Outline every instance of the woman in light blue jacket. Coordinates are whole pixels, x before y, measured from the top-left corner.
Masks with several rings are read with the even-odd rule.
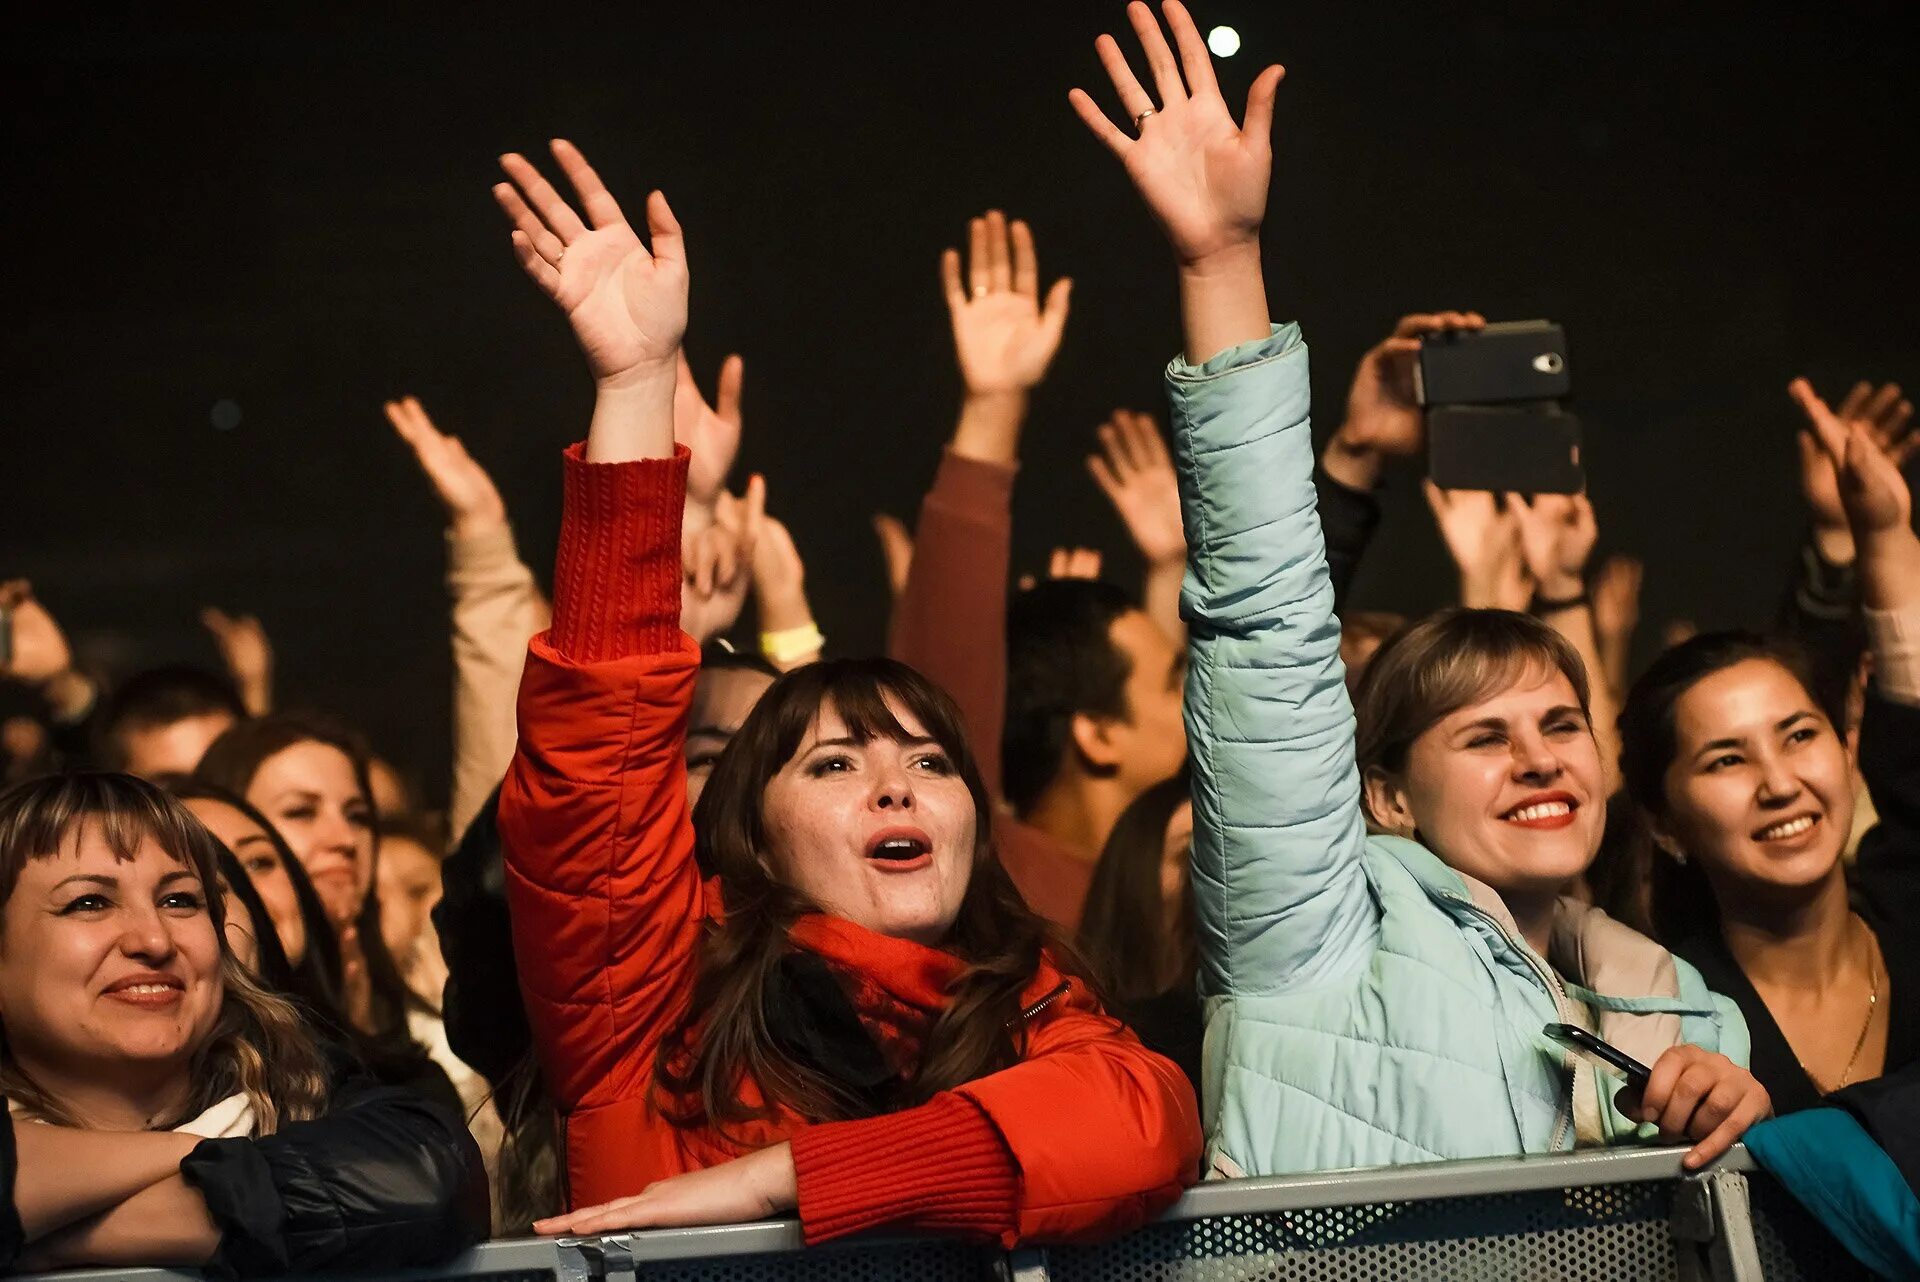
[[[1118,129],[1082,90],[1071,96],[1082,119],[1119,157],[1174,247],[1179,268],[1186,351],[1167,371],[1190,560],[1182,599],[1192,644],[1185,705],[1194,776],[1193,884],[1203,950],[1200,983],[1208,1018],[1203,1069],[1211,1167],[1215,1175],[1262,1174],[1559,1150],[1638,1137],[1694,1141],[1688,1165],[1712,1161],[1769,1108],[1765,1092],[1745,1069],[1746,1029],[1732,1003],[1711,993],[1692,968],[1626,927],[1559,895],[1598,851],[1606,794],[1579,658],[1544,625],[1515,613],[1456,610],[1419,625],[1376,657],[1360,696],[1370,711],[1368,760],[1359,762],[1314,498],[1306,352],[1297,327],[1270,324],[1259,260],[1277,66],[1255,79],[1241,130],[1222,101],[1201,36],[1177,0],[1166,2],[1177,58],[1144,4],[1129,6],[1158,98],[1143,89],[1110,36],[1096,44],[1135,132]],[[1543,1035],[1547,1023],[1580,1023],[1654,1068],[1645,1092],[1616,1103],[1614,1085]]]

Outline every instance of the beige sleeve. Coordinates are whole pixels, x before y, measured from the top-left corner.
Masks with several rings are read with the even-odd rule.
[[[1874,680],[1883,695],[1896,701],[1912,705],[1920,705],[1920,611],[1864,608],[1863,615],[1874,660]]]
[[[452,781],[448,815],[452,839],[457,842],[505,773],[516,743],[515,704],[529,640],[550,625],[550,609],[531,572],[519,556],[510,525],[503,524],[496,530],[459,539],[449,531],[447,581],[451,599],[454,680]]]

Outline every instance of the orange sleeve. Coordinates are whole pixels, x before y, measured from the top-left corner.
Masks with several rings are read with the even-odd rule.
[[[570,451],[551,631],[534,638],[519,693],[519,743],[502,791],[499,814],[506,861],[506,887],[521,985],[548,1088],[563,1115],[643,1096],[650,1086],[654,1051],[685,1002],[706,907],[687,806],[683,743],[698,661],[698,647],[678,629],[680,563],[679,534],[688,456],[613,465],[586,464],[576,448]]]
[[[1018,1065],[959,1087],[956,1093],[974,1102],[998,1129],[1021,1176],[1017,1236],[1021,1242],[1077,1242],[1106,1240],[1140,1226],[1171,1204],[1197,1177],[1204,1141],[1197,1102],[1185,1075],[1168,1059],[1145,1048],[1131,1031],[1103,1011],[1077,979],[1037,1026],[1030,1026],[1027,1058]]]

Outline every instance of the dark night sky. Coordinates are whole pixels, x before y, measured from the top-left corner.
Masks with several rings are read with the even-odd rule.
[[[730,349],[748,356],[746,469],[762,470],[808,561],[816,609],[836,651],[871,650],[880,638],[884,588],[866,514],[915,509],[958,397],[934,267],[972,212],[997,204],[1034,222],[1045,273],[1075,276],[1074,316],[1052,378],[1037,400],[1016,507],[1016,561],[1032,567],[1055,541],[1102,545],[1122,582],[1134,575],[1124,538],[1079,461],[1110,407],[1160,407],[1159,370],[1178,342],[1168,255],[1117,168],[1066,107],[1069,86],[1104,89],[1091,37],[1125,25],[1118,3],[1039,4],[567,6],[330,12],[304,28],[136,11],[17,34],[0,53],[7,103],[5,420],[9,482],[0,519],[0,574],[27,573],[91,659],[111,673],[165,659],[214,660],[193,619],[203,602],[261,613],[279,646],[283,702],[330,706],[365,724],[383,750],[444,788],[449,676],[438,507],[378,412],[381,398],[411,390],[496,473],[530,561],[546,579],[559,503],[557,448],[583,433],[591,390],[562,320],[519,275],[488,193],[496,153],[562,133],[579,141],[632,211],[649,185],[665,187],[688,230],[695,278],[690,350],[705,379]],[[1855,376],[1917,380],[1912,46],[1890,7],[1817,6],[1790,18],[1595,4],[1360,5],[1217,0],[1197,16],[1237,26],[1247,47],[1222,70],[1235,101],[1264,59],[1286,62],[1266,245],[1275,314],[1301,319],[1313,349],[1319,427],[1335,426],[1353,361],[1402,311],[1449,306],[1567,325],[1603,545],[1647,558],[1646,620],[1688,615],[1712,626],[1765,617],[1799,532],[1785,381],[1803,371],[1830,389]],[[1397,475],[1357,604],[1417,611],[1442,602],[1451,580],[1411,475]],[[239,427],[215,431],[209,411],[223,397],[241,406]]]

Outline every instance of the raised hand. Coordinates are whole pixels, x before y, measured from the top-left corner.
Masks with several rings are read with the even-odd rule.
[[[1008,221],[999,210],[970,220],[964,288],[960,250],[949,248],[942,253],[940,270],[960,370],[968,396],[988,396],[1028,392],[1042,380],[1058,349],[1068,313],[1071,280],[1056,280],[1041,303],[1037,259],[1032,232],[1023,220]]]
[[[805,565],[787,526],[769,515],[763,519],[753,548],[752,575],[762,639],[762,654],[781,671],[788,671],[819,659],[821,638],[805,590]]]
[[[651,249],[644,244],[600,179],[573,144],[556,138],[551,144],[552,154],[569,179],[587,219],[583,219],[523,156],[508,153],[500,161],[511,182],[496,184],[492,192],[514,226],[511,242],[524,271],[566,314],[595,379],[599,393],[587,445],[588,462],[612,462],[672,456],[672,404],[678,356],[686,324],[689,278],[682,230],[661,192],[647,197],[646,212]]]
[[[1387,458],[1417,456],[1424,444],[1424,414],[1415,397],[1414,372],[1422,336],[1454,330],[1477,330],[1485,327],[1485,318],[1477,312],[1450,311],[1430,314],[1409,314],[1399,319],[1392,333],[1362,356],[1349,391],[1345,420],[1328,443],[1321,462],[1330,477],[1353,490],[1367,491],[1377,485]]]
[[[1920,434],[1913,429],[1913,408],[1896,383],[1876,388],[1863,381],[1855,384],[1837,410],[1829,409],[1803,377],[1790,384],[1789,392],[1809,421],[1797,434],[1802,490],[1808,506],[1813,536],[1822,555],[1832,564],[1850,565],[1856,553],[1840,489],[1836,463],[1845,453],[1837,454],[1827,444],[1840,438],[1833,435],[1832,424],[1859,424],[1866,436],[1900,468],[1920,449]]]
[[[1511,507],[1503,510],[1492,493],[1481,491],[1442,490],[1430,480],[1423,483],[1429,506],[1459,574],[1462,604],[1471,608],[1525,609],[1532,597],[1534,583],[1522,551],[1520,520]]]
[[[1875,609],[1904,609],[1920,605],[1920,539],[1912,528],[1912,494],[1898,462],[1910,453],[1911,435],[1903,431],[1911,409],[1903,404],[1879,423],[1896,420],[1891,433],[1879,429],[1874,418],[1858,417],[1849,420],[1829,409],[1804,379],[1796,379],[1788,389],[1809,420],[1811,437],[1831,473],[1853,544],[1858,553],[1864,603]]]
[[[0,675],[37,686],[51,681],[72,669],[72,654],[65,634],[49,612],[34,598],[31,584],[23,578],[0,583],[0,610],[12,628],[6,661],[0,668]]]
[[[1118,43],[1109,35],[1099,36],[1095,47],[1137,137],[1113,124],[1087,92],[1074,88],[1069,99],[1085,124],[1122,162],[1149,209],[1165,231],[1182,265],[1200,264],[1222,253],[1255,248],[1266,205],[1271,166],[1270,137],[1274,99],[1284,69],[1274,65],[1260,72],[1248,93],[1244,128],[1236,125],[1219,89],[1204,40],[1182,3],[1167,0],[1162,9],[1180,53],[1177,60],[1149,7],[1137,0],[1128,6],[1128,16],[1153,79],[1159,102],[1141,86]]]
[[[253,716],[262,716],[271,711],[273,652],[267,633],[257,617],[250,615],[231,616],[213,606],[201,611],[200,622],[212,635],[248,713]]]
[[[714,403],[709,404],[702,394],[683,351],[678,361],[674,408],[674,433],[676,442],[688,447],[690,456],[687,492],[690,507],[697,505],[710,512],[718,502],[739,449],[742,431],[741,405],[744,370],[744,359],[738,354],[729,355],[720,366]]]
[[[1506,508],[1518,518],[1524,561],[1539,593],[1550,599],[1572,599],[1583,595],[1585,567],[1597,540],[1597,525],[1591,503],[1585,495],[1539,494],[1530,499],[1510,492],[1506,497]]]
[[[726,631],[738,620],[753,580],[752,566],[764,519],[766,489],[763,477],[751,477],[744,499],[723,492],[713,522],[692,537],[683,554],[682,629],[701,643]]]
[[[872,526],[881,547],[890,594],[897,599],[905,589],[911,569],[914,553],[914,536],[897,516],[877,512],[872,518]]]
[[[439,431],[417,398],[409,396],[383,404],[386,417],[402,440],[411,447],[420,466],[446,510],[449,527],[457,538],[470,538],[505,526],[506,516],[503,501],[489,474],[468,452],[459,438]]]
[[[1608,558],[1593,579],[1591,592],[1594,623],[1606,677],[1617,695],[1626,692],[1632,638],[1639,620],[1639,602],[1644,570],[1638,558],[1620,555]]]
[[[1089,456],[1086,466],[1125,524],[1135,544],[1149,564],[1184,562],[1186,550],[1175,469],[1153,418],[1146,414],[1118,408],[1099,430],[1101,453]]]

